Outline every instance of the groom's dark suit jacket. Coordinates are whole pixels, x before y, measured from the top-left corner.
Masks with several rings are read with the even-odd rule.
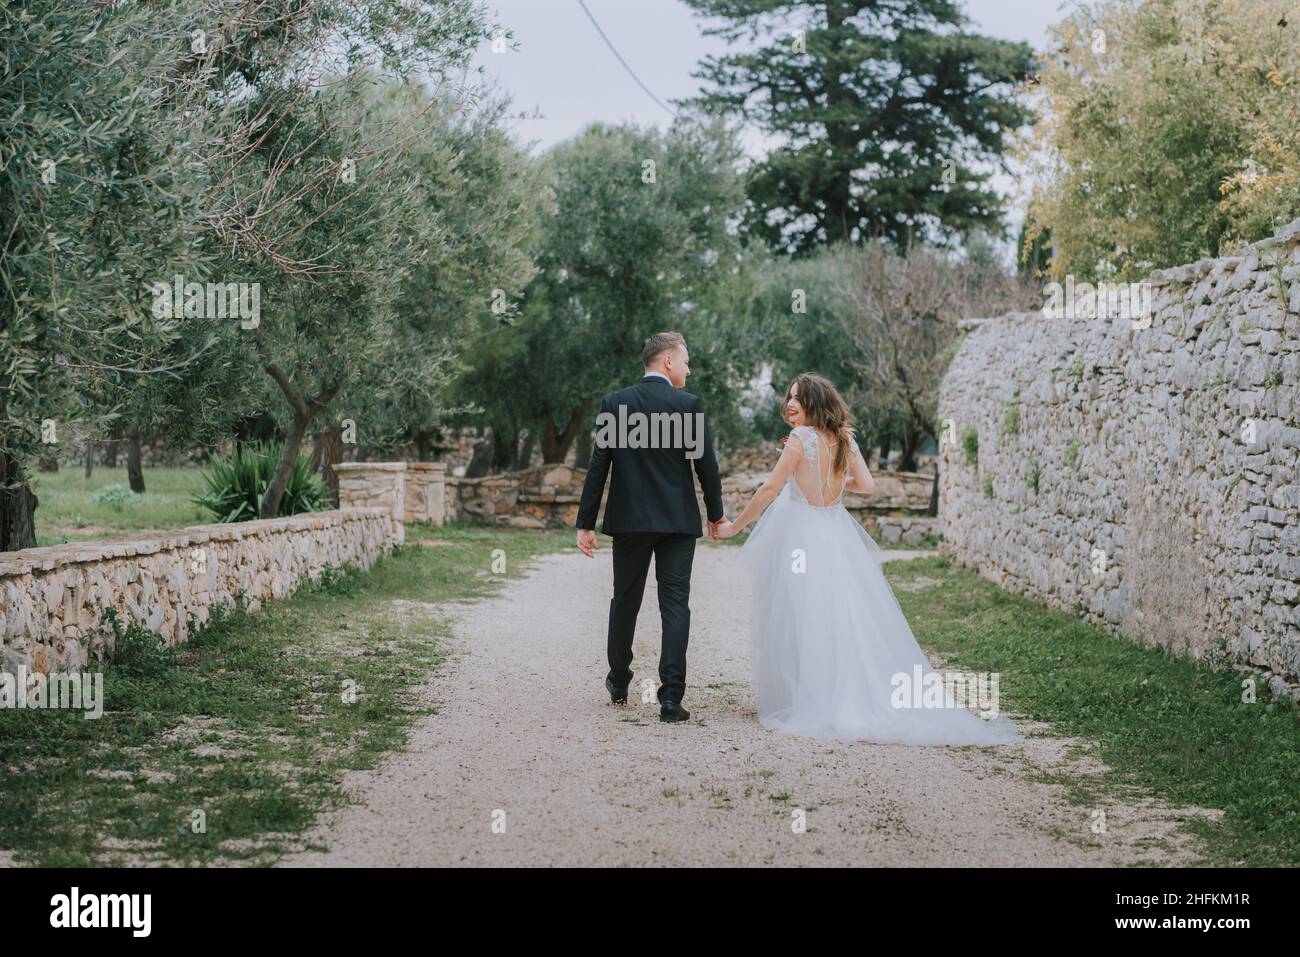
[[[692,471],[699,476],[710,523],[724,516],[719,470],[712,443],[712,434],[706,419],[702,456],[691,460],[683,448],[605,448],[598,442],[593,450],[580,501],[576,528],[594,530],[606,479],[612,467],[612,478],[601,531],[610,535],[651,532],[699,536],[703,534]],[[604,396],[600,412],[618,416],[620,406],[625,406],[628,413],[676,412],[686,416],[703,411],[699,398],[675,387],[664,378],[648,374],[638,383]]]

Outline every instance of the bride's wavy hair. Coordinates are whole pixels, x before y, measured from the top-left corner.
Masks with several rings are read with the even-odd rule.
[[[789,422],[787,415],[788,403],[796,386],[796,397],[803,409],[806,423],[819,431],[835,437],[835,452],[832,467],[834,473],[838,474],[847,470],[853,433],[849,408],[833,384],[823,376],[813,373],[802,373],[797,375],[787,390],[781,409],[782,418]]]

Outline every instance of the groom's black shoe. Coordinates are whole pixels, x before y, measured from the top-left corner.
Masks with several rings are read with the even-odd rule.
[[[628,693],[628,687],[624,686],[620,690],[613,682],[611,678],[607,676],[605,681],[605,685],[611,697],[612,704],[626,704]]]
[[[677,702],[666,700],[661,703],[660,721],[665,722],[680,722],[688,720],[690,716],[689,712],[685,709]]]

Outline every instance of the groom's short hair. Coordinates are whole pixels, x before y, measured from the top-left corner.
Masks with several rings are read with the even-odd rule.
[[[644,367],[648,367],[663,353],[673,348],[685,346],[685,338],[680,332],[668,331],[651,335],[645,342],[642,355]]]

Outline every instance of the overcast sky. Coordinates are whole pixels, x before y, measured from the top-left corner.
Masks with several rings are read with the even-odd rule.
[[[485,46],[475,62],[513,98],[515,111],[540,112],[540,118],[515,121],[515,127],[522,141],[538,141],[539,150],[575,135],[592,121],[631,121],[642,125],[667,123],[671,116],[637,85],[606,45],[576,0],[487,0],[500,22],[513,32],[516,49],[496,54]],[[689,75],[704,55],[724,51],[725,43],[701,34],[702,21],[678,0],[586,0],[587,6],[612,43],[654,96],[665,103],[694,94],[700,84]],[[1056,0],[966,0],[963,6],[979,31],[1000,38],[1027,41],[1037,49],[1046,45],[1045,27],[1061,17]]]

